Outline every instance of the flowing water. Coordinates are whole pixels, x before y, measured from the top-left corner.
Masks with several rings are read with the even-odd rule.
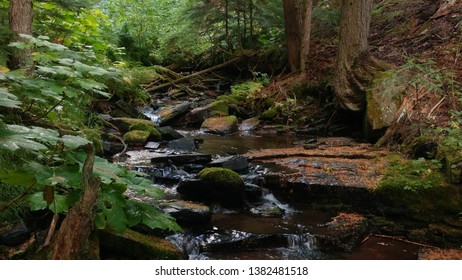
[[[309,209],[306,205],[295,205],[277,197],[268,190],[264,190],[259,201],[250,203],[246,209],[230,210],[216,205],[211,207],[213,213],[210,223],[205,225],[185,227],[185,233],[173,235],[166,237],[187,253],[190,259],[416,259],[420,247],[409,243],[382,237],[370,236],[351,252],[344,252],[325,250],[318,243],[317,236],[325,234],[327,230],[324,225],[339,213]],[[197,151],[217,157],[233,154],[242,154],[252,149],[292,147],[296,141],[302,140],[294,136],[266,135],[243,135],[221,136],[205,134],[195,131],[180,131],[188,136],[199,137],[205,140]],[[168,167],[154,172],[177,173],[177,178],[194,177],[193,173],[180,170],[175,166]],[[179,199],[176,189],[177,183],[164,184],[168,199]],[[263,166],[253,164],[250,169],[252,173],[274,171],[277,166]],[[146,151],[137,151],[147,157],[153,152]],[[268,215],[273,209],[278,211],[278,215]],[[243,174],[244,179],[252,178],[252,174]],[[149,171],[150,167],[145,165],[140,171]]]

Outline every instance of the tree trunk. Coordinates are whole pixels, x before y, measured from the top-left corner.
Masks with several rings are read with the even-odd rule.
[[[366,103],[364,85],[355,76],[353,67],[359,57],[369,57],[363,54],[368,53],[368,42],[367,38],[369,31],[371,16],[372,4],[372,0],[343,0],[341,16],[340,39],[337,55],[337,59],[335,83],[335,87],[337,98],[341,107],[348,110],[355,111],[360,111],[364,109]]]
[[[287,48],[288,62],[292,73],[293,72],[300,71],[305,71],[307,58],[309,50],[309,45],[311,29],[311,18],[313,2],[312,0],[283,0],[285,23],[285,31]]]
[[[95,151],[92,145],[88,144],[86,147],[88,153],[82,169],[82,186],[84,191],[80,200],[72,207],[62,224],[59,231],[54,245],[52,259],[59,260],[84,259],[92,258],[88,255],[89,245],[89,238],[92,231],[97,207],[100,182],[99,178],[92,176],[93,171]]]
[[[19,36],[19,34],[25,34],[32,35],[32,27],[33,11],[32,0],[9,0],[9,21],[10,29],[13,33],[13,41],[24,41]],[[10,69],[29,68],[32,64],[32,56],[31,58],[32,50],[29,48],[27,48],[22,50],[16,49],[13,51],[9,59],[9,65],[8,65]]]
[[[310,39],[312,22],[311,21],[312,16],[313,0],[304,0],[303,9],[303,15],[302,24],[300,28],[301,29],[300,58],[300,71],[305,72],[306,70],[306,63],[308,58],[309,52]]]

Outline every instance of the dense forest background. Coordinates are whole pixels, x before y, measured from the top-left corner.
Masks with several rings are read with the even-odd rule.
[[[237,103],[265,122],[295,129],[321,123],[324,127],[316,132],[357,137],[380,146],[389,146],[410,155],[423,148],[429,161],[408,167],[418,173],[432,169],[441,170],[456,183],[460,183],[462,139],[462,98],[460,94],[462,78],[462,5],[458,1],[394,0],[370,1],[298,0],[111,0],[89,1],[52,0],[46,1],[16,0],[0,0],[0,220],[6,222],[20,219],[30,210],[51,212],[56,222],[62,213],[78,208],[72,216],[81,222],[73,247],[87,240],[94,224],[101,229],[108,226],[120,232],[139,224],[155,229],[182,230],[172,218],[153,207],[125,198],[127,188],[156,196],[162,195],[145,177],[105,160],[102,143],[108,123],[100,117],[101,103],[123,101],[134,106],[150,105],[158,85],[175,87],[174,82],[195,72],[224,64],[220,74],[231,92],[226,105]],[[54,248],[64,248],[60,241],[76,230],[62,226]],[[67,255],[54,254],[52,258],[79,258],[69,250]],[[189,84],[182,86],[191,91],[195,84],[205,81],[188,79]],[[328,128],[338,125],[338,130]]]

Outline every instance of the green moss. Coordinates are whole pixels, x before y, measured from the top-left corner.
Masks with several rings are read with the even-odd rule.
[[[105,230],[100,232],[100,241],[102,249],[112,254],[116,254],[123,258],[132,259],[147,259],[152,260],[156,259],[160,260],[165,259],[185,259],[185,255],[170,242],[164,239],[157,237],[145,235],[131,230],[127,230],[122,234],[117,233]]]
[[[160,133],[156,128],[151,125],[145,124],[147,123],[139,122],[141,123],[136,123],[130,126],[129,129],[131,131],[136,130],[140,130],[149,132],[149,135],[148,140],[157,141],[163,140],[162,139],[162,137]]]
[[[134,130],[126,133],[123,137],[124,141],[128,144],[130,144],[138,146],[144,145],[148,139],[150,135],[150,132],[146,131],[138,130]]]
[[[135,125],[139,125],[143,124],[147,126],[156,127],[155,123],[149,120],[138,119],[134,118],[114,118],[113,120],[113,124],[119,128],[122,132],[126,132],[130,130],[130,126],[131,127]]]
[[[374,192],[379,202],[384,204],[388,207],[391,207],[412,217],[427,221],[437,218],[442,215],[447,214],[456,214],[462,211],[462,201],[458,191],[455,186],[447,184],[444,177],[440,171],[441,166],[436,160],[426,160],[422,159],[416,160],[408,160],[401,159],[391,163],[383,178],[380,182],[378,187]]]
[[[205,168],[197,174],[198,178],[209,184],[214,185],[224,185],[240,187],[244,185],[244,181],[239,174],[229,169],[217,167],[213,167],[211,168]]]
[[[217,100],[213,102],[208,106],[212,107],[212,111],[217,113],[217,115],[228,115],[229,113],[228,108],[229,104],[224,100]]]
[[[250,81],[235,85],[234,84],[231,88],[231,97],[239,101],[244,101],[247,97],[252,95],[260,90],[263,86],[264,85],[260,82],[259,82]]]
[[[266,120],[272,120],[276,118],[279,114],[279,112],[276,107],[275,109],[274,107],[263,112],[261,116],[261,119]]]

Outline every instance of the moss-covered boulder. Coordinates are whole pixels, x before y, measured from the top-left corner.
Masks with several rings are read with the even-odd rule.
[[[124,259],[145,260],[163,260],[167,259],[172,260],[178,260],[187,259],[187,256],[174,245],[171,242],[159,237],[145,235],[135,231],[127,230],[121,234],[105,230],[100,232],[100,243],[102,258],[107,257]]]
[[[123,139],[125,143],[131,146],[139,147],[143,147],[146,143],[150,135],[150,132],[141,130],[133,130],[124,134]]]
[[[228,116],[224,117],[217,117],[209,118],[204,121],[201,126],[201,130],[205,132],[217,134],[222,135],[228,135],[234,133],[238,131],[238,121],[236,116]]]
[[[177,190],[185,199],[207,203],[217,202],[227,207],[242,206],[244,199],[244,182],[240,175],[233,171],[225,168],[214,167],[210,168],[206,168],[199,172],[196,180],[185,180],[181,182],[177,189]]]
[[[137,123],[130,126],[129,130],[131,131],[136,130],[140,130],[149,132],[149,135],[148,140],[153,141],[161,141],[162,139],[161,133],[154,127],[150,125],[148,125],[144,123]]]
[[[142,125],[151,127],[155,128],[156,124],[150,120],[139,119],[133,118],[113,118],[112,120],[112,124],[113,124],[118,128],[119,128],[121,132],[125,132],[129,131],[131,126],[132,127],[138,125]]]

